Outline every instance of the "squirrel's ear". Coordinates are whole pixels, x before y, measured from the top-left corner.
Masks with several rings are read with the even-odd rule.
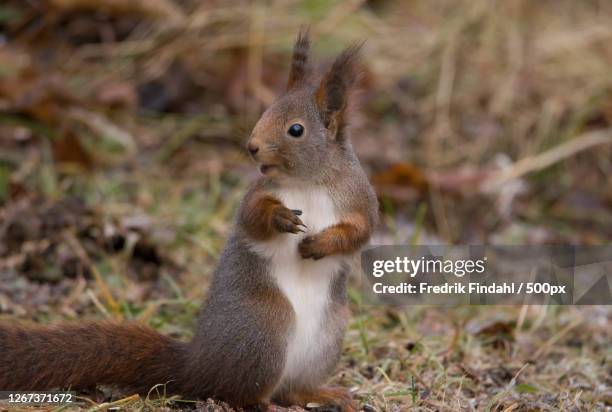
[[[287,86],[288,91],[303,81],[310,71],[308,60],[308,56],[310,47],[309,28],[301,29],[294,44],[291,66]]]
[[[344,118],[345,110],[347,106],[349,94],[358,79],[360,74],[359,67],[360,54],[363,43],[358,43],[346,49],[337,57],[329,70],[322,79],[316,94],[316,102],[319,108],[324,125],[330,132],[333,138],[341,137],[342,133],[340,133],[345,123]]]

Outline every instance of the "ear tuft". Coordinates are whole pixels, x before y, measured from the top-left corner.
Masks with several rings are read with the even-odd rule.
[[[290,90],[303,81],[309,73],[310,69],[308,61],[308,56],[310,47],[309,28],[307,27],[300,30],[295,41],[293,50],[291,66],[287,86],[287,90]]]
[[[353,45],[344,50],[335,60],[328,72],[324,76],[318,89],[316,95],[316,100],[320,110],[324,124],[331,131],[334,136],[340,132],[344,125],[344,112],[347,106],[349,93],[356,83],[360,75],[360,60],[361,52],[364,42],[360,42]]]

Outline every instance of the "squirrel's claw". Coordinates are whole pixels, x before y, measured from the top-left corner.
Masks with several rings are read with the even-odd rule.
[[[295,234],[299,233],[303,231],[300,226],[305,226],[298,216],[295,213],[295,211],[284,207],[280,207],[276,212],[273,218],[273,224],[277,231],[281,233],[290,233]]]

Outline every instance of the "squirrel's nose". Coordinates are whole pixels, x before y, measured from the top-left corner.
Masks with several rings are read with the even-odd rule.
[[[251,155],[255,155],[259,150],[259,147],[255,144],[253,142],[249,142],[247,146],[247,148],[249,152]]]

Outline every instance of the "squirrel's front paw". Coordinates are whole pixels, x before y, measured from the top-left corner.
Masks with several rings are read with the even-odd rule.
[[[310,259],[318,260],[330,254],[330,252],[326,246],[323,235],[318,234],[318,235],[307,236],[301,240],[298,246],[298,250],[302,258],[307,259],[312,258]]]
[[[274,212],[272,219],[272,224],[275,229],[279,232],[284,233],[291,233],[296,234],[300,232],[304,232],[303,228],[307,228],[306,227],[298,216],[302,212],[298,210],[292,210],[287,208],[283,206],[279,206]]]

